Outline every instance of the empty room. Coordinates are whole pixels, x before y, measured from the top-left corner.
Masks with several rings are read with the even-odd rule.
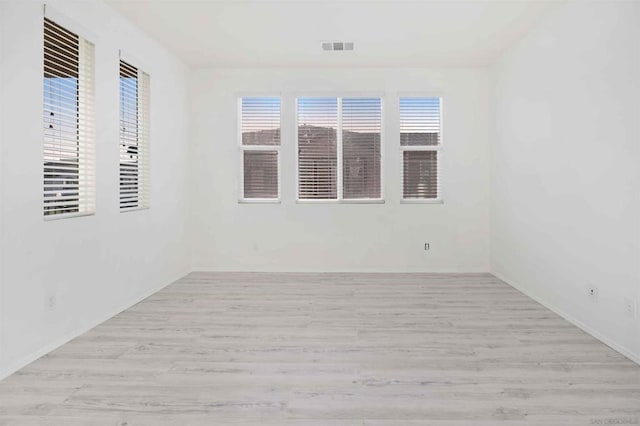
[[[0,0],[0,426],[233,426],[359,426],[640,425],[640,0],[379,0]]]

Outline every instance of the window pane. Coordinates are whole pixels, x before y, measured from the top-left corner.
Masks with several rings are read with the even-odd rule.
[[[80,212],[80,175],[79,116],[80,99],[79,94],[79,37],[53,22],[45,18],[44,23],[44,109],[44,216]]]
[[[343,164],[343,195],[344,199],[381,198],[381,157],[380,153],[381,121],[381,100],[377,98],[344,98],[342,104]]]
[[[337,149],[338,105],[337,98],[298,98],[298,133],[299,199],[337,199]]]
[[[128,209],[149,207],[150,190],[149,155],[149,144],[150,108],[149,104],[150,76],[121,59],[120,64],[120,178],[119,182],[120,192],[120,208],[123,212]]]
[[[435,151],[403,151],[403,198],[410,198],[433,199],[438,198],[438,164],[437,157],[438,153]]]
[[[140,186],[139,177],[139,144],[138,121],[138,69],[120,60],[120,183],[120,209],[138,207]]]
[[[242,100],[242,145],[280,145],[280,99],[276,97],[244,97]]]
[[[245,150],[243,159],[244,173],[244,198],[250,199],[253,198],[278,198],[278,155],[277,151],[255,151]]]
[[[440,115],[441,105],[440,98],[400,98],[400,133],[401,145],[406,146],[432,146],[439,145],[440,141]]]

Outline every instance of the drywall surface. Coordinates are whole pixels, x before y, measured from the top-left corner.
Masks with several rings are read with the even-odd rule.
[[[491,271],[636,360],[640,360],[640,320],[626,306],[640,301],[640,82],[640,2],[569,2],[559,7],[531,34],[504,56],[491,72],[491,103],[494,107],[491,166]],[[589,286],[597,288],[597,297],[588,296]]]
[[[35,1],[0,2],[0,101],[2,122],[0,130],[2,203],[1,207],[0,338],[0,378],[132,304],[187,272],[189,267],[185,222],[188,200],[185,193],[187,169],[187,70],[184,65],[101,2],[47,1],[47,9],[61,16],[95,44],[96,111],[97,213],[91,216],[45,221],[42,214],[43,170],[43,105],[43,4]],[[151,209],[120,214],[118,203],[119,121],[119,49],[138,59],[151,76]]]
[[[481,69],[206,69],[193,71],[190,90],[192,142],[191,149],[192,163],[190,181],[193,265],[196,270],[285,271],[488,271],[488,202],[488,73]],[[343,96],[374,95],[383,97],[383,172],[384,204],[296,203],[296,145],[295,98],[306,95],[334,95]],[[400,204],[401,177],[398,94],[442,96],[444,125],[442,174],[443,204]],[[282,107],[281,184],[283,201],[278,204],[239,204],[240,155],[237,126],[237,100],[240,95],[281,95]],[[430,251],[424,252],[424,242],[430,243]]]

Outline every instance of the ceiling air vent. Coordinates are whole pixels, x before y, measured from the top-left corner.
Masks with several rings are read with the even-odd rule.
[[[353,51],[354,49],[354,43],[352,42],[323,42],[322,45],[322,49],[325,51]]]

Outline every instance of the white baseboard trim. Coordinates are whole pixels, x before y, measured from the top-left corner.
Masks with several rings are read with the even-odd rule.
[[[501,274],[492,271],[493,275],[504,282],[525,295],[553,312],[590,335],[634,362],[640,365],[640,354],[635,353],[624,346],[617,343],[582,322],[558,307],[519,285],[514,281],[506,278]]]
[[[251,269],[201,266],[194,266],[191,272],[232,272],[245,273],[309,273],[313,274],[330,273],[369,273],[373,274],[392,273],[423,273],[452,274],[486,274],[491,275],[487,268],[485,269],[481,268],[476,270],[472,269],[431,269],[427,268],[415,269],[403,268],[389,269],[375,269],[353,268],[327,268],[323,269],[287,268],[267,268],[269,267]]]
[[[109,313],[97,319],[78,329],[68,333],[39,349],[21,358],[3,370],[0,370],[0,381],[16,372],[27,365],[35,361],[41,357],[67,343],[73,339],[85,333],[104,322],[154,294],[183,277],[189,274],[190,270],[181,274],[176,278],[160,285],[146,290],[142,293],[130,299]]]

